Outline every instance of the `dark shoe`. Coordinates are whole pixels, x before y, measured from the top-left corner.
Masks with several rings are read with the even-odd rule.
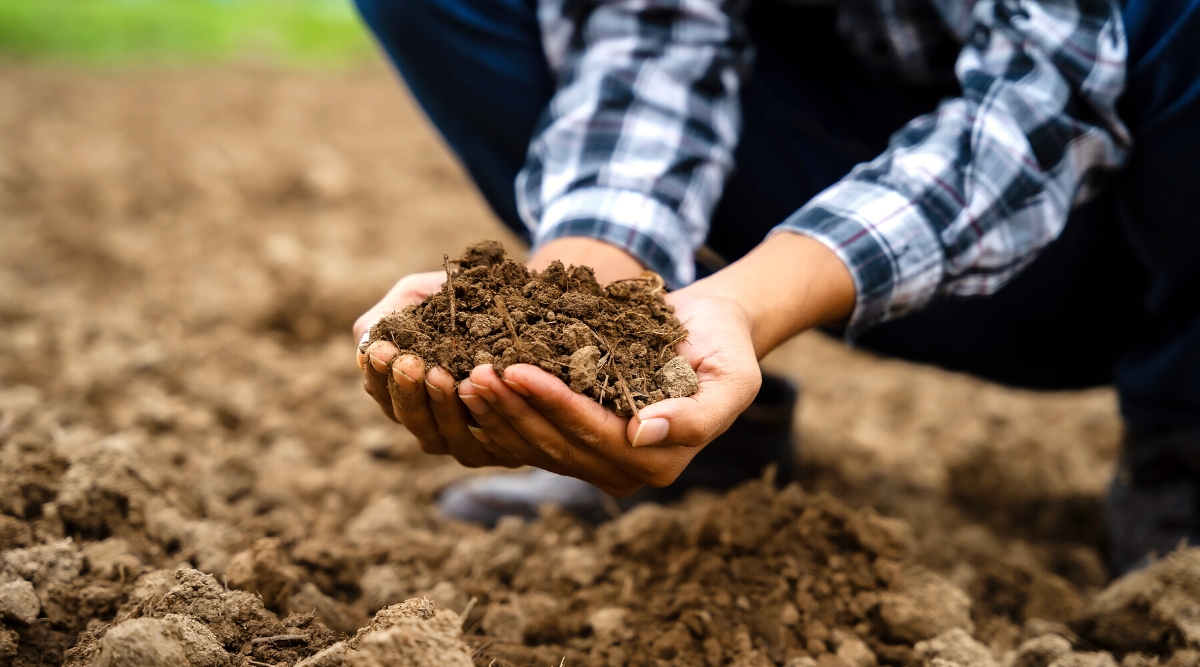
[[[695,487],[721,491],[758,477],[769,464],[776,465],[775,480],[782,487],[793,478],[794,454],[792,431],[798,391],[793,383],[783,378],[764,374],[762,386],[756,399],[728,430],[707,446],[671,485],[662,489],[647,488],[619,501],[587,483],[539,470],[474,477],[449,485],[437,501],[444,516],[493,526],[503,516],[512,515],[528,518],[536,517],[543,504],[555,504],[589,522],[597,523],[613,516],[623,508],[650,501],[664,503],[676,500]]]
[[[492,474],[468,478],[450,485],[442,493],[437,502],[441,511],[447,517],[486,525],[492,528],[502,516],[536,517],[542,505],[553,504],[591,523],[598,523],[619,512],[612,497],[595,487],[581,480],[562,476],[539,469],[529,471]]]
[[[1121,458],[1106,502],[1104,515],[1110,571],[1114,577],[1146,566],[1154,560],[1176,549],[1181,543],[1200,544],[1200,430],[1175,429],[1155,432],[1130,432],[1126,436]]]

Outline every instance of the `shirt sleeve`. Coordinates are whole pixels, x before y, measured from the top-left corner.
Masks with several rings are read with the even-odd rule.
[[[1114,108],[1125,81],[1126,40],[1118,7],[1112,0],[980,0],[974,8],[972,28],[955,67],[963,95],[943,102],[934,113],[917,118],[894,135],[887,150],[820,194],[772,231],[808,234],[834,250],[851,269],[857,288],[857,303],[846,335],[852,338],[870,326],[918,309],[941,295],[986,295],[998,290],[1062,232],[1071,208],[1091,196],[1100,175],[1123,164],[1131,141]]]
[[[535,246],[563,236],[589,236],[624,248],[676,288],[694,279],[694,252],[705,240],[711,215],[733,164],[733,153],[740,129],[739,86],[749,53],[740,3],[714,0],[540,0],[539,15],[545,51],[558,80],[556,93],[534,136],[516,186],[519,213],[532,232]]]

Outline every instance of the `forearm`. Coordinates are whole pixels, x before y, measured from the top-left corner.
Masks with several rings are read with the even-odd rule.
[[[756,354],[760,358],[791,337],[813,327],[845,320],[853,311],[856,301],[855,281],[845,263],[823,243],[799,234],[779,233],[770,237],[741,259],[713,275],[684,289],[702,294],[728,299],[740,305],[746,312],[751,325],[751,334]]]

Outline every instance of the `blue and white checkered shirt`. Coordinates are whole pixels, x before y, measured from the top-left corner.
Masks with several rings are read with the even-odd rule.
[[[839,7],[842,31],[869,64],[888,66],[914,82],[928,78],[930,42],[953,34],[961,48],[955,70],[963,93],[897,131],[883,155],[858,167],[781,223],[772,233],[791,232],[811,236],[834,250],[852,270],[859,296],[848,334],[918,309],[941,295],[986,295],[999,289],[1062,231],[1071,208],[1090,196],[1091,173],[1120,167],[1130,149],[1130,138],[1114,107],[1125,83],[1126,40],[1116,0],[843,0]],[[537,129],[517,185],[518,206],[538,245],[563,236],[592,236],[624,248],[678,288],[694,279],[694,253],[705,241],[711,216],[731,169],[740,126],[738,94],[749,51],[740,3],[710,0],[541,0],[539,11],[545,50],[560,82],[544,126]],[[943,23],[936,31],[929,27],[930,16]]]

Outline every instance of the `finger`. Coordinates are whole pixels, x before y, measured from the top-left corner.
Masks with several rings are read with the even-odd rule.
[[[522,458],[516,454],[522,449],[513,447],[504,428],[503,420],[479,394],[477,388],[468,381],[459,384],[456,391],[462,404],[471,412],[470,419],[474,424],[468,424],[468,429],[497,460],[499,464],[514,467],[533,465],[532,458]],[[559,474],[568,474],[560,470],[550,470]],[[496,437],[498,433],[502,436],[498,441]]]
[[[429,406],[425,386],[424,362],[419,358],[412,355],[401,355],[393,361],[388,388],[391,404],[397,418],[418,440],[422,451],[430,454],[449,455],[449,450],[439,431]]]
[[[391,399],[388,389],[388,370],[391,362],[399,352],[393,343],[385,341],[375,341],[365,351],[367,361],[363,364],[364,388],[380,406],[385,414],[394,421],[398,421],[392,407]]]
[[[527,403],[525,399],[502,381],[489,364],[474,368],[468,381],[460,389],[460,393],[476,393],[485,401],[487,409],[476,413],[476,418],[495,442],[511,452],[515,458],[558,474],[563,474],[585,480],[614,495],[628,495],[641,486],[641,481],[587,447],[577,446],[552,422],[541,415]],[[619,424],[608,429],[618,434],[622,432]],[[481,398],[474,398],[469,401],[473,404],[481,402]]]
[[[700,447],[633,447],[627,439],[627,432],[635,432],[640,424],[637,419],[623,419],[585,397],[572,391],[557,378],[534,366],[521,364],[507,367],[503,384],[515,393],[528,394],[528,403],[565,433],[569,434],[598,455],[637,479],[656,487],[666,486],[673,482],[696,454],[700,451]]]
[[[470,467],[479,467],[497,464],[497,457],[485,446],[492,443],[485,443],[468,429],[469,415],[467,410],[457,393],[454,380],[450,373],[442,368],[436,367],[429,370],[425,379],[426,391],[430,410],[436,423],[437,427],[451,454],[464,465]]]
[[[478,386],[468,381],[460,384],[457,390],[461,401],[472,413],[472,418],[479,426],[480,438],[491,451],[497,451],[527,465],[533,465],[561,475],[569,474],[564,468],[532,451],[531,447],[491,405],[481,394]]]

